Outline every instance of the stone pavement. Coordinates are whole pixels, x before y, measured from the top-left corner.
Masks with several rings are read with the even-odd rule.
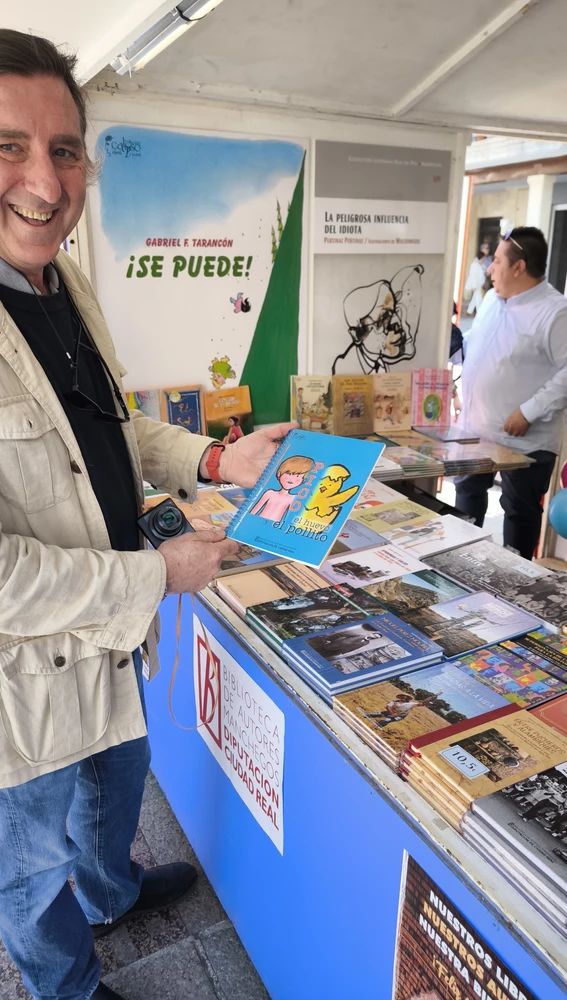
[[[200,875],[196,888],[180,904],[158,914],[138,917],[98,942],[97,949],[102,962],[104,981],[128,1000],[270,1000],[235,931],[198,862],[155,779],[149,775],[140,824],[132,855],[147,867],[184,859],[199,867]],[[19,975],[0,943],[0,1000],[31,1000],[21,983]]]

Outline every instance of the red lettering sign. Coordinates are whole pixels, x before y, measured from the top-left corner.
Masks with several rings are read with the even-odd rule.
[[[206,643],[201,636],[197,635],[198,678],[199,690],[199,722],[206,728],[217,745],[222,749],[221,730],[220,663],[219,657],[213,654],[212,660],[208,652]]]

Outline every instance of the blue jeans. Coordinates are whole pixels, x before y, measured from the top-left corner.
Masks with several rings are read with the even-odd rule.
[[[144,786],[150,760],[149,744],[146,737],[123,743],[64,768],[12,788],[0,789],[0,935],[11,957],[21,971],[23,983],[37,1000],[88,1000],[99,982],[100,964],[95,953],[90,923],[111,922],[132,906],[138,897],[144,868],[130,860],[130,848],[136,833]],[[134,660],[142,702],[141,652],[135,651]],[[67,880],[72,874],[76,885],[75,894]]]

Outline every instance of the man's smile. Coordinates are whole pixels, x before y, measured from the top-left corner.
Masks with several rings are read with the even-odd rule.
[[[24,220],[27,223],[36,226],[44,226],[51,220],[56,210],[41,212],[25,208],[17,205],[11,204],[10,207],[14,213]]]

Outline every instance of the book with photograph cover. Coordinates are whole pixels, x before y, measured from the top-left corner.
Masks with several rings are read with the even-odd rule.
[[[293,594],[247,607],[246,618],[253,627],[259,628],[275,640],[278,645],[286,640],[308,635],[333,628],[340,625],[353,623],[380,613],[380,607],[372,598],[362,592],[364,600],[359,604],[356,599],[355,592],[348,588],[336,588],[328,586],[302,594]]]
[[[539,1000],[514,970],[507,966],[497,951],[447,894],[415,860],[405,853],[400,893],[392,1000],[470,1000],[474,997],[483,1000]],[[458,948],[451,952],[439,927],[446,927],[447,937],[458,929]],[[470,984],[479,981],[479,988]],[[450,961],[453,954],[457,961]]]
[[[363,436],[371,434],[373,430],[373,391],[371,375],[334,375],[332,379],[333,413],[333,434],[346,437],[353,436]]]
[[[431,520],[435,516],[431,510],[401,496],[399,498],[379,505],[360,509],[354,512],[355,519],[380,534],[391,532],[396,528],[412,525],[421,525]]]
[[[374,411],[373,428],[376,434],[406,430],[411,428],[412,371],[403,372],[392,371],[373,374]]]
[[[406,553],[392,545],[383,545],[370,549],[333,556],[320,567],[321,574],[332,584],[345,583],[354,588],[364,588],[371,584],[425,569],[424,564],[411,555]]]
[[[490,537],[491,533],[488,528],[480,528],[472,523],[453,516],[449,513],[442,516],[431,516],[430,520],[424,523],[401,525],[382,532],[384,538],[397,546],[421,559],[425,559],[429,556]]]
[[[329,434],[333,432],[333,401],[332,382],[330,376],[309,376],[291,375],[291,396],[290,419],[296,421],[302,430],[308,430]]]
[[[286,559],[295,560],[317,567],[324,561],[346,521],[382,450],[382,445],[294,429],[288,433],[245,502],[240,508],[227,529],[228,537]]]
[[[157,389],[150,389],[148,390],[137,390],[127,392],[127,405],[130,410],[140,410],[144,415],[157,422],[162,422],[161,390]]]
[[[386,544],[388,541],[371,528],[360,523],[351,516],[345,523],[341,529],[330,554],[334,555],[349,551],[357,551],[382,544]]]
[[[403,619],[408,612],[440,603],[463,596],[471,591],[442,574],[430,569],[421,569],[414,573],[398,576],[382,582],[363,585],[366,592],[376,599],[385,610]]]
[[[533,616],[487,592],[469,594],[428,608],[422,608],[409,612],[404,616],[406,621],[441,645],[448,658],[514,637],[539,626],[541,622]]]
[[[246,572],[228,574],[216,580],[216,589],[220,596],[244,618],[248,606],[294,594],[304,594],[327,585],[327,581],[313,570],[296,563],[282,563],[257,570],[251,569]]]
[[[503,789],[478,798],[473,803],[471,817],[466,817],[465,826],[475,829],[480,820],[486,831],[508,843],[534,868],[544,873],[563,893],[567,893],[567,762],[560,762],[555,766],[520,780]]]
[[[451,424],[451,405],[453,385],[452,373],[447,369],[424,368],[414,370],[412,374],[412,403],[411,426],[418,429],[424,426],[446,426]]]
[[[489,540],[482,539],[445,552],[427,557],[427,564],[475,589],[492,592],[515,603],[515,594],[524,587],[538,580],[554,575],[551,570],[525,559],[514,552]]]
[[[284,658],[307,679],[313,682],[318,689],[330,695],[337,692],[372,683],[379,677],[387,677],[400,673],[400,668],[425,665],[439,660],[442,654],[439,646],[426,638],[393,616],[384,613],[375,617],[368,617],[356,624],[342,625],[305,638],[296,638],[284,641],[281,652]]]
[[[177,387],[169,387],[162,390],[161,395],[161,417],[164,422],[183,427],[194,434],[205,434],[205,425],[203,403],[203,386],[181,386]]]
[[[239,386],[232,388],[223,388],[204,392],[204,408],[206,424],[206,432],[209,436],[221,441],[226,445],[233,443],[243,436],[253,431],[252,409],[249,386]]]

